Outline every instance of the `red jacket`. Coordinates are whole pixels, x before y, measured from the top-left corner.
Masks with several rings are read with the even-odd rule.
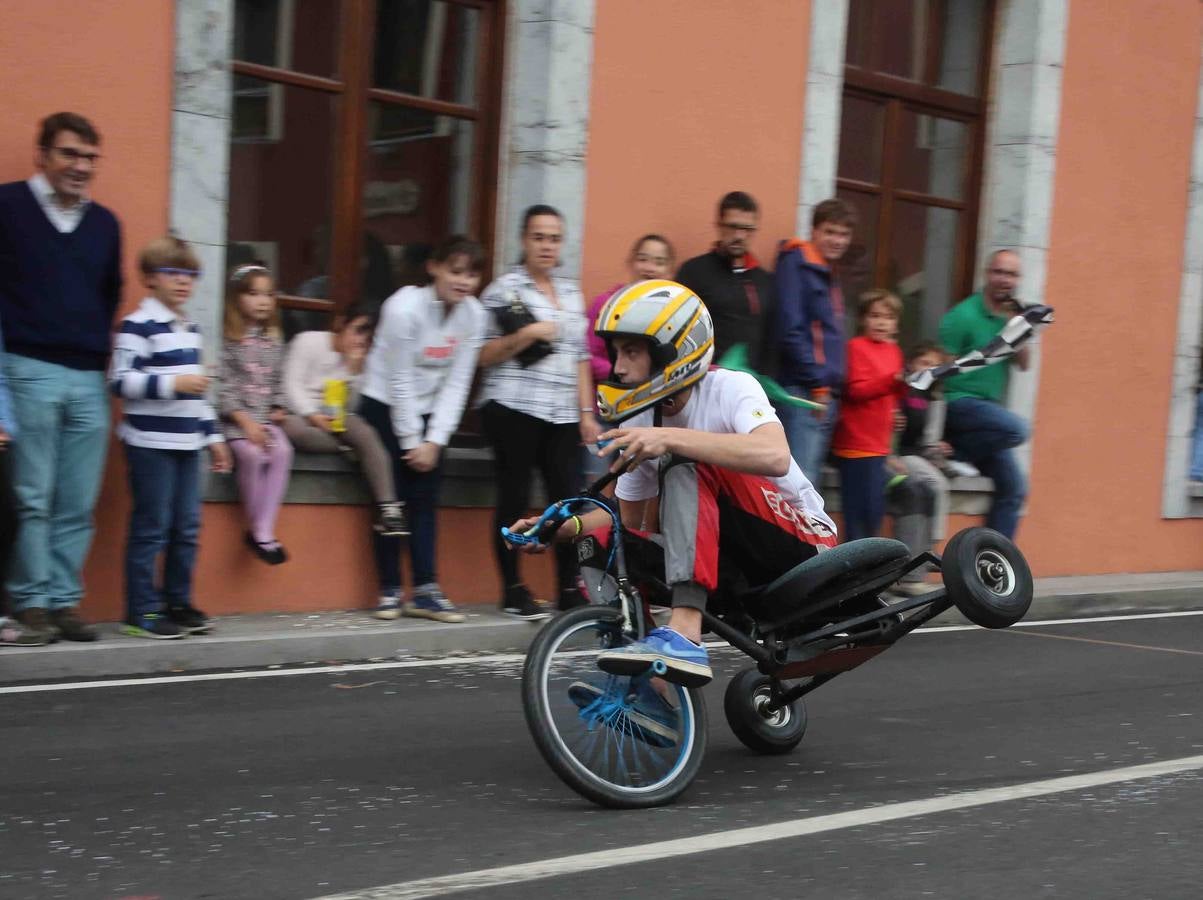
[[[838,419],[832,442],[832,451],[837,455],[864,456],[884,456],[890,453],[894,423],[894,413],[906,389],[905,383],[897,378],[903,370],[903,355],[897,344],[892,342],[878,342],[861,335],[848,342],[846,355],[847,375],[841,396]]]

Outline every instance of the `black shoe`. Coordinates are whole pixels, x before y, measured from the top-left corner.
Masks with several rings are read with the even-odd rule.
[[[384,537],[402,537],[409,536],[410,532],[406,512],[406,504],[399,502],[387,502],[377,504],[376,522],[374,528]]]
[[[164,640],[183,638],[185,635],[175,623],[162,614],[154,613],[129,619],[121,628],[121,633],[134,637]]]
[[[50,623],[57,629],[60,636],[65,640],[81,642],[95,642],[99,636],[95,628],[81,620],[76,607],[66,607],[60,609],[52,610],[49,614]]]
[[[558,605],[558,611],[564,612],[584,606],[588,605],[589,601],[581,592],[578,588],[561,590]]]
[[[502,610],[504,614],[528,621],[534,621],[550,618],[550,612],[541,604],[535,600],[525,585],[517,585],[506,588],[505,598],[502,603]]]
[[[38,607],[30,607],[15,614],[14,618],[27,630],[39,636],[43,644],[56,642],[59,638],[59,632],[51,622],[46,610]]]
[[[251,533],[247,532],[244,537],[245,542],[260,560],[270,565],[278,565],[288,560],[288,556],[283,547],[277,543],[273,546],[269,543],[261,543],[256,541]]]
[[[192,634],[200,634],[209,632],[212,627],[212,623],[204,613],[195,607],[189,605],[178,607],[169,607],[166,614],[169,620],[175,624],[182,631]]]

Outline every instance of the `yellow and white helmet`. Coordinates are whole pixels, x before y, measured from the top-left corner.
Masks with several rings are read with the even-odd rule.
[[[611,346],[611,361],[615,355],[609,340],[619,336],[646,338],[650,345],[652,365],[648,380],[638,384],[623,384],[608,380],[596,386],[600,418],[610,423],[618,423],[656,405],[699,381],[707,372],[714,353],[714,332],[710,314],[697,294],[681,284],[666,280],[647,280],[630,284],[615,293],[601,308],[593,330]]]

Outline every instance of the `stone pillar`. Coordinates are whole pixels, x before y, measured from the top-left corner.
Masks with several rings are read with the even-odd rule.
[[[795,231],[798,236],[809,236],[813,209],[820,202],[835,195],[839,150],[841,106],[848,8],[848,0],[812,0],[810,41],[807,56],[807,78],[804,111],[804,124]]]
[[[518,260],[520,217],[524,208],[535,203],[550,203],[565,215],[567,234],[562,256],[562,274],[579,278],[585,207],[586,163],[593,41],[594,0],[512,0],[509,7],[496,230],[496,268],[499,272]]]

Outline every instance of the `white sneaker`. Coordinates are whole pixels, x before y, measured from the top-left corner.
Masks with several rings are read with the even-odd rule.
[[[394,620],[400,617],[402,605],[402,594],[400,590],[383,593],[380,597],[376,608],[373,614],[375,618],[383,620]]]
[[[954,460],[950,459],[945,462],[945,467],[948,473],[953,477],[977,477],[982,474],[978,469],[969,463],[959,460]]]

